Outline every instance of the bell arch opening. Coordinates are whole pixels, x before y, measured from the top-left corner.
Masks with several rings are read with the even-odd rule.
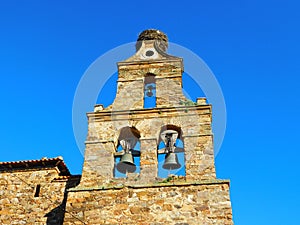
[[[127,173],[140,173],[140,132],[134,127],[125,127],[120,130],[120,132],[117,144],[115,151],[114,173],[114,177],[116,178],[127,177]]]
[[[155,108],[156,106],[156,83],[155,74],[149,73],[148,72],[145,76],[144,81],[144,108]]]
[[[184,142],[182,136],[182,132],[181,128],[174,125],[166,125],[161,128],[158,139],[157,156],[158,154],[158,177],[163,178],[170,176],[171,174],[179,176],[186,176],[185,167]]]

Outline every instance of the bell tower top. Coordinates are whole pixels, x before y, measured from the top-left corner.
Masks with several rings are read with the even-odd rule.
[[[188,101],[182,92],[183,59],[179,57],[174,56],[167,53],[168,45],[168,36],[161,31],[153,29],[148,29],[141,32],[138,37],[135,45],[136,51],[132,56],[122,61],[117,63],[118,67],[117,93],[113,104],[106,109],[110,110],[112,109],[125,110],[130,110],[151,108],[176,106],[180,106],[180,102]],[[125,100],[126,98],[126,104],[124,104]]]
[[[168,39],[167,35],[162,32],[162,31],[154,29],[149,29],[142,31],[139,35],[139,36],[137,40],[136,46],[136,50],[137,52],[140,48],[142,44],[142,41],[149,40],[154,40],[159,43],[158,44],[158,45],[163,52],[167,52],[166,51],[168,47]]]
[[[169,45],[168,42],[168,38],[166,34],[159,30],[153,29],[149,29],[142,31],[139,35],[137,40],[135,46],[136,51],[134,55],[125,60],[118,63],[118,65],[125,65],[132,64],[136,63],[136,64],[162,61],[166,62],[167,61],[177,61],[179,67],[183,69],[182,58],[181,58],[167,54],[167,50]]]

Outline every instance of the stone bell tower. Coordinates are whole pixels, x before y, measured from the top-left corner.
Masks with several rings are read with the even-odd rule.
[[[136,53],[128,59],[118,63],[118,71],[117,92],[115,100],[109,107],[105,108],[101,105],[96,105],[93,112],[87,114],[88,118],[88,129],[82,178],[79,186],[68,190],[67,212],[65,216],[65,223],[76,224],[215,224],[225,225],[233,224],[229,194],[229,181],[216,179],[214,163],[213,138],[211,125],[212,113],[211,105],[207,104],[205,98],[198,98],[195,103],[186,98],[182,92],[182,84],[183,62],[182,58],[167,54],[168,39],[165,34],[157,30],[145,30],[139,35],[136,45]]]

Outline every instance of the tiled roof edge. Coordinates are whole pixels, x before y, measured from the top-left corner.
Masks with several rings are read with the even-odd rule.
[[[18,161],[4,162],[0,162],[0,172],[12,171],[17,170],[24,170],[37,169],[52,168],[57,167],[59,171],[59,175],[64,176],[66,176],[71,175],[69,170],[63,160],[63,157],[59,156],[58,157],[52,158],[47,158],[45,157],[41,159],[37,160],[26,160]]]

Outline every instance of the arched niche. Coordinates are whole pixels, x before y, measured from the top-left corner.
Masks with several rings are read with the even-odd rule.
[[[127,173],[140,173],[140,132],[134,127],[128,127],[128,126],[120,129],[117,143],[115,151],[114,173],[114,177],[118,178],[127,176]]]
[[[158,177],[165,178],[172,174],[180,176],[185,176],[185,164],[184,145],[183,134],[181,128],[177,126],[169,124],[171,125],[166,125],[162,127],[159,133],[158,140],[157,152],[158,158]]]
[[[156,81],[155,74],[151,73],[147,73],[144,78],[144,108],[155,108],[156,106]]]

